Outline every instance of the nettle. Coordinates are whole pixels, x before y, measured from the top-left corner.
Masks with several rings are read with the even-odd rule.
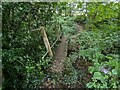
[[[118,67],[119,59],[117,50],[117,46],[118,44],[117,39],[118,37],[117,32],[111,32],[111,34],[110,31],[103,33],[105,31],[93,31],[95,32],[89,31],[90,32],[83,31],[80,35],[77,42],[79,43],[80,47],[79,53],[79,57],[83,58],[83,59],[88,61],[92,63],[92,66],[89,67],[88,70],[93,76],[90,82],[85,85],[89,88],[117,88],[119,83],[118,80]]]
[[[62,84],[69,86],[68,87],[73,84],[77,82],[78,78],[78,73],[74,67],[73,66],[70,60],[70,58],[67,58],[64,62],[64,69],[63,73]]]
[[[118,66],[119,68],[118,61],[118,56],[117,58],[113,55],[111,56],[106,56],[107,61],[102,62],[100,63],[96,61],[95,63],[94,61],[94,65],[89,67],[88,70],[92,75],[93,73],[92,81],[86,84],[87,87],[90,88],[117,88],[119,84],[118,77]]]

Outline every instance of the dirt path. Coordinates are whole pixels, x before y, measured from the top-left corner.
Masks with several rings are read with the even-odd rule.
[[[61,39],[61,42],[57,48],[55,52],[54,58],[53,59],[53,63],[51,68],[52,72],[62,72],[64,66],[63,63],[65,59],[67,56],[67,45],[68,47],[67,42],[67,37],[63,36]],[[73,35],[69,37],[74,38],[72,37],[76,38],[79,34],[79,33],[82,29],[82,25],[75,24],[78,35]]]
[[[77,34],[75,35],[70,36],[71,39],[74,39],[80,35],[80,30],[81,32],[83,28],[84,27],[80,24],[75,23],[75,27],[76,27]]]
[[[68,45],[69,46],[67,41],[68,37],[65,36],[64,35],[61,39],[61,42],[59,43],[57,49],[56,47],[55,54],[54,55],[52,64],[50,68],[50,72],[57,74],[59,74],[59,78],[61,78],[61,75],[64,68],[64,64],[63,64],[65,59],[67,58],[67,53],[68,55],[67,51],[68,52],[67,50],[69,49]],[[70,39],[76,40],[77,36],[78,36],[80,31],[82,30],[82,26],[80,24],[80,26],[77,24],[75,24],[77,33],[78,34],[69,36]],[[43,85],[44,87],[48,88],[52,87],[52,85],[48,79]],[[58,81],[58,85],[57,83],[55,87],[63,88],[65,86],[61,86],[61,85]],[[72,47],[76,48],[76,44],[75,46]]]
[[[52,72],[62,72],[63,68],[63,62],[65,59],[67,55],[67,40],[66,42],[67,39],[64,35],[61,39],[61,42],[55,52],[54,58],[52,59],[54,59],[52,67],[51,66]]]
[[[63,36],[61,39],[61,42],[55,52],[54,58],[53,59],[53,63],[51,68],[52,72],[62,72],[63,68],[63,63],[65,59],[67,56],[67,45],[68,47],[67,42],[67,37]],[[75,35],[69,36],[72,38],[76,38],[79,34],[79,33],[82,29],[82,25],[75,24],[78,34],[77,36],[77,34]]]
[[[61,39],[61,42],[55,52],[54,58],[53,59],[53,63],[51,68],[52,72],[62,72],[64,66],[63,63],[65,59],[67,56],[67,45],[68,47],[67,42],[67,37],[63,36]],[[82,29],[82,25],[75,24],[75,25],[77,29],[78,35],[74,35],[70,37],[72,38],[76,38],[79,34],[79,33]]]
[[[78,34],[83,28],[84,27],[80,24],[77,24],[76,22],[75,26],[77,30]]]

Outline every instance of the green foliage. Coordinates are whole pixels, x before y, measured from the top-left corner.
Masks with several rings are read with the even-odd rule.
[[[79,15],[77,16],[76,16],[74,21],[78,23],[82,23],[81,24],[83,23],[84,24],[86,20],[86,19],[85,15]]]
[[[62,29],[65,34],[72,33],[74,33],[74,26],[72,25],[73,21],[72,22],[73,19],[69,17],[69,16],[70,7],[66,4],[69,4],[65,2],[61,3],[57,2],[38,2],[40,3],[32,2],[25,3],[23,2],[18,2],[14,3],[10,2],[6,2],[2,3],[2,17],[3,39],[2,38],[3,48],[2,46],[3,51],[2,55],[3,59],[3,70],[4,76],[3,89],[10,89],[8,88],[15,89],[33,88],[34,89],[39,87],[39,86],[42,82],[44,78],[46,71],[45,71],[49,66],[52,58],[47,58],[41,59],[44,54],[46,53],[46,49],[43,40],[39,31],[33,31],[31,30],[36,29],[40,27],[40,26],[44,26],[49,40],[50,41],[50,45],[52,45],[55,40],[57,35],[56,36],[57,29],[60,34],[61,34]],[[65,10],[65,15],[68,16],[68,17],[63,17],[62,15]],[[54,48],[53,51],[54,53]]]
[[[73,67],[71,62],[69,58],[67,58],[64,63],[64,69],[65,67],[63,74],[62,83],[69,86],[70,85],[76,83],[78,79],[78,74],[75,68]]]
[[[87,10],[86,14],[87,14],[86,20],[85,23],[86,21],[85,28],[88,30],[98,30],[99,28],[103,30],[106,30],[103,28],[115,30],[119,27],[117,27],[118,19],[118,11],[119,13],[118,9],[119,11],[118,7],[118,3],[110,2],[111,3],[104,2],[106,3],[102,3],[92,2],[94,3],[89,2],[88,4],[87,2]],[[107,24],[109,25],[106,25]]]
[[[106,33],[102,33],[102,31],[92,32],[88,32],[84,31],[86,32],[82,32],[80,36],[79,35],[80,39],[79,37],[78,42],[80,45],[80,49],[79,53],[80,57],[84,58],[85,60],[87,59],[88,61],[92,61],[93,65],[94,66],[90,66],[89,69],[88,69],[91,74],[93,74],[92,82],[88,83],[87,86],[89,88],[117,88],[118,86],[117,72],[118,70],[118,64],[120,60],[119,60],[117,48],[118,44],[117,40],[118,36],[117,37],[117,32]],[[102,71],[103,73],[100,72],[100,69],[103,68],[107,71]],[[107,73],[109,72],[111,73],[106,75],[106,73]],[[110,83],[111,79],[113,83]],[[110,71],[109,69],[110,67]]]
[[[94,30],[92,31],[82,31],[77,42],[79,43],[80,47],[79,53],[79,57],[83,58],[83,59],[88,61],[92,63],[92,66],[89,67],[88,70],[93,76],[91,80],[91,82],[90,82],[85,85],[89,88],[118,88],[119,83],[118,78],[119,77],[118,74],[120,74],[116,71],[118,71],[119,63],[120,60],[118,56],[119,55],[118,50],[119,46],[118,39],[119,28],[118,23],[118,3],[115,3],[112,2],[108,3],[87,3],[87,15],[85,23],[85,26],[86,30]],[[79,18],[78,21],[80,20]]]
[[[3,37],[2,41],[3,45],[2,49],[3,49],[2,57],[3,61],[3,70],[4,76],[3,89],[10,89],[8,88],[15,89],[20,89],[33,88],[33,89],[38,87],[38,83],[39,84],[43,83],[41,82],[45,74],[45,69],[48,67],[51,60],[51,58],[45,58],[45,60],[43,60],[41,59],[44,54],[45,54],[46,50],[44,43],[41,37],[41,35],[39,31],[36,31],[32,32],[31,29],[35,29],[40,27],[40,25],[42,25],[46,26],[45,29],[47,31],[48,37],[51,41],[51,45],[56,38],[51,38],[51,35],[54,35],[55,31],[53,31],[52,25],[50,28],[49,22],[53,14],[51,8],[57,3],[45,3],[39,2],[41,3],[3,3],[2,15],[3,15],[2,19]],[[52,32],[49,31],[51,30]]]
[[[68,36],[72,35],[76,33],[75,30],[75,26],[73,25],[74,21],[74,17],[66,16],[67,17],[61,16],[54,16],[56,17],[52,17],[57,19],[59,24],[61,25],[62,33],[67,36],[70,37]]]
[[[118,40],[118,35],[120,27],[119,26],[119,19],[118,14],[119,10],[118,7],[119,3],[110,2],[110,3],[105,2],[103,3],[92,3],[90,2],[86,3],[86,7],[81,10],[83,10],[86,8],[86,12],[82,15],[74,17],[72,17],[72,11],[74,11],[74,3],[70,4],[66,2],[61,3],[59,2],[43,2],[35,3],[37,2],[31,3],[32,2],[27,3],[21,2],[23,3],[14,3],[10,2],[8,3],[2,2],[2,37],[3,35],[2,41],[3,45],[2,48],[3,72],[4,76],[3,89],[7,90],[8,89],[34,89],[38,88],[43,82],[46,77],[46,70],[49,66],[52,58],[47,57],[43,59],[40,58],[45,54],[46,50],[45,46],[39,31],[30,31],[33,29],[39,28],[40,26],[44,26],[51,46],[56,39],[56,35],[57,29],[60,34],[64,34],[66,36],[70,39],[69,37],[76,34],[76,29],[74,25],[73,26],[74,22],[83,23],[85,27],[86,31],[82,31],[78,37],[76,43],[80,45],[79,50],[74,53],[70,54],[68,59],[64,61],[65,66],[64,71],[62,75],[63,77],[56,80],[54,78],[52,82],[55,85],[59,79],[62,84],[70,86],[78,81],[78,71],[74,68],[72,64],[76,61],[77,58],[82,58],[87,61],[93,65],[89,67],[88,70],[92,76],[91,81],[85,85],[89,88],[117,88],[120,83],[118,80],[120,72],[119,67],[120,69],[120,62],[118,50],[120,47]],[[78,8],[82,7],[84,3],[78,3],[77,9]],[[59,78],[56,76],[55,74],[55,78]]]
[[[69,56],[71,63],[73,63],[77,60],[78,56],[78,54],[77,53],[73,53],[69,55]]]

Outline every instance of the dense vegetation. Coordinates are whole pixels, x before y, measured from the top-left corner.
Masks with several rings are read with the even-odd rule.
[[[65,2],[45,2],[29,3],[31,2],[15,3],[10,2],[8,3],[2,3],[2,42],[3,46],[2,47],[2,55],[3,75],[4,81],[2,85],[2,89],[5,90],[12,89],[10,90],[20,89],[24,89],[28,88],[29,89],[47,88],[51,87],[53,88],[57,87],[76,88],[120,88],[120,75],[119,77],[120,71],[119,72],[120,65],[120,60],[119,55],[120,47],[118,37],[120,32],[119,10],[119,3],[112,2],[106,3],[108,2],[100,3],[91,2],[86,3],[82,2],[75,3],[75,2],[71,3]],[[39,31],[31,31],[38,28],[41,26],[44,26],[51,46],[56,39],[56,31],[59,30],[60,34],[67,36],[68,48],[68,54],[66,59],[64,63],[64,70],[62,74],[62,77],[49,71],[49,68],[52,64],[53,58],[48,56],[42,59],[42,56],[46,53],[46,49],[43,40]],[[79,33],[78,37],[75,40],[70,37],[77,34],[75,25],[76,23],[83,26],[83,29]],[[81,13],[79,16],[78,14],[74,15],[75,11],[80,8]],[[55,49],[59,43],[58,41],[52,49],[55,54]],[[45,81],[50,81],[46,83],[51,85],[46,85]],[[76,4],[78,7],[74,8]]]

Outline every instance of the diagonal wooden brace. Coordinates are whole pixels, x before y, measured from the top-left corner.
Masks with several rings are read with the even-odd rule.
[[[53,57],[53,53],[51,49],[50,44],[48,40],[47,35],[45,31],[44,27],[40,27],[40,31],[45,44],[46,48],[48,52],[48,55],[52,57]]]

